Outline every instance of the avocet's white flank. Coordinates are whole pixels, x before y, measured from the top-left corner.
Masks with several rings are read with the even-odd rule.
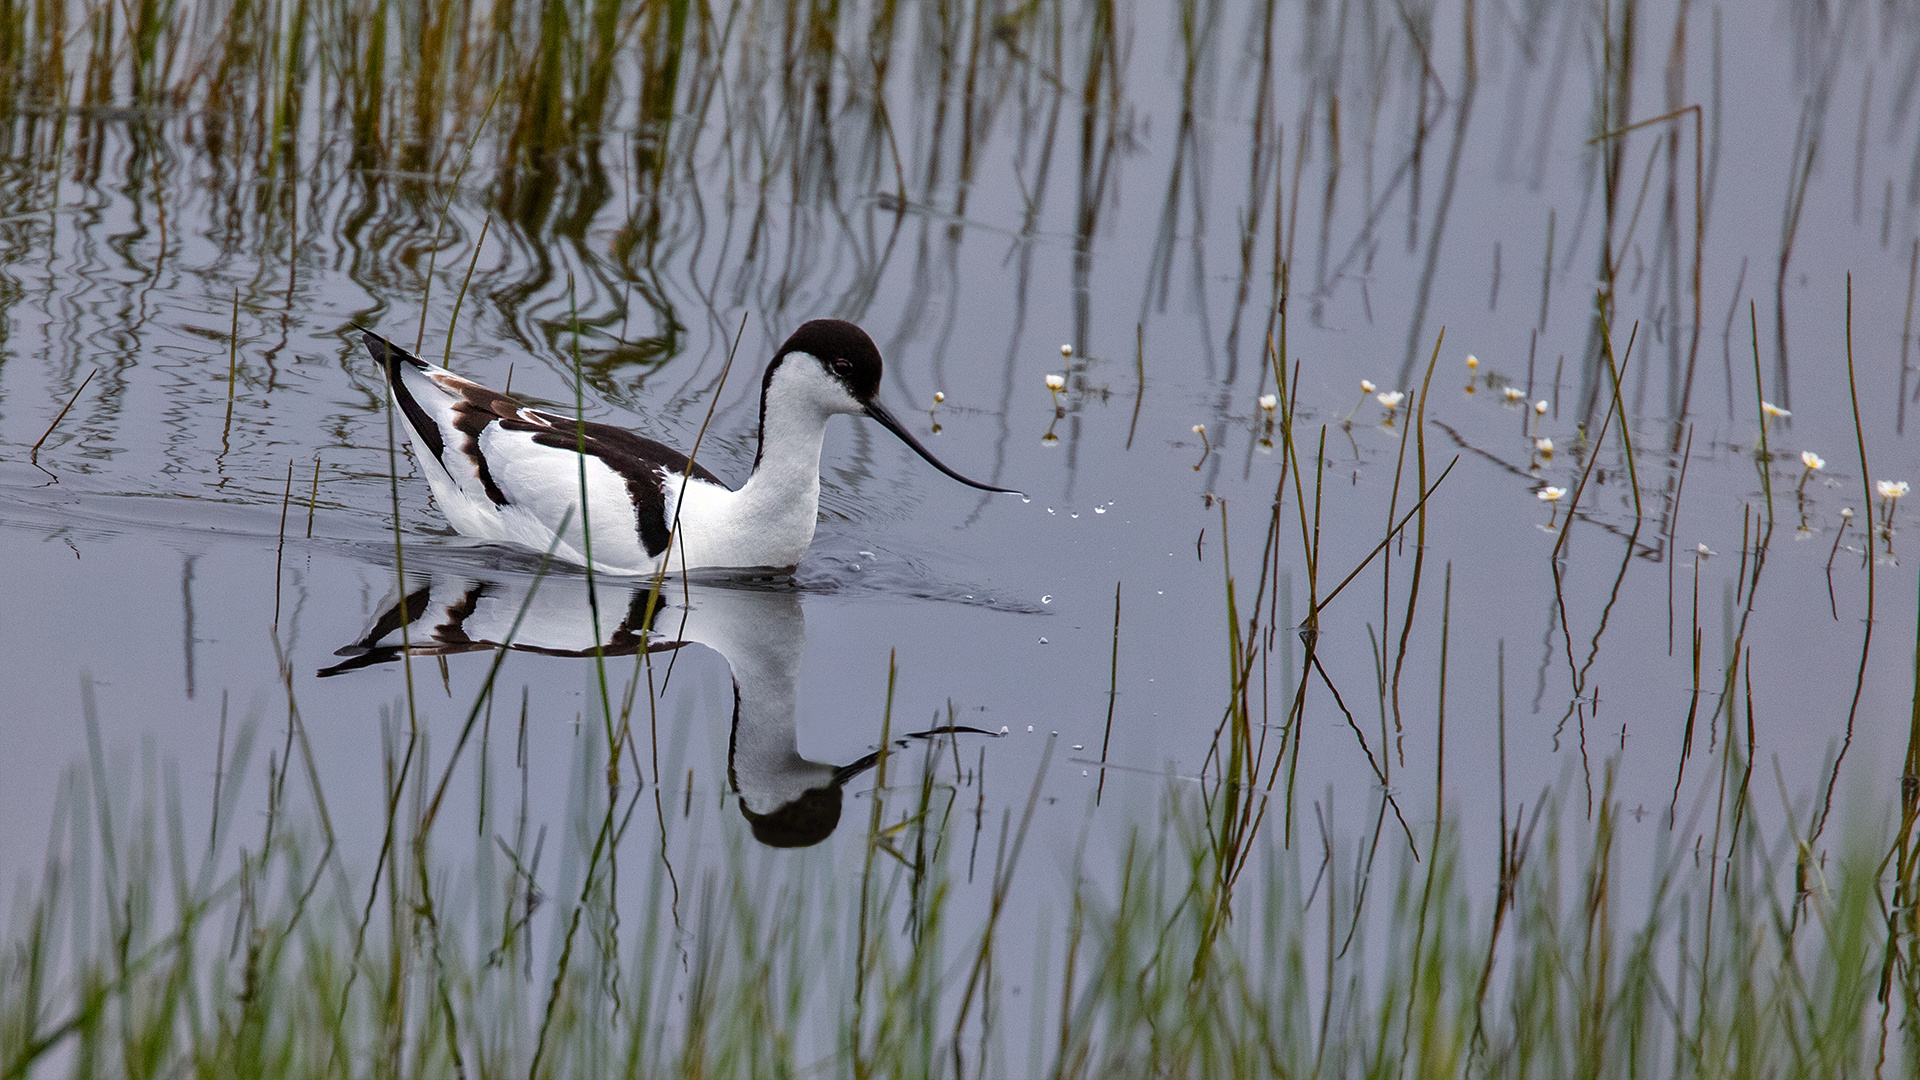
[[[377,335],[363,331],[366,348],[383,369],[435,498],[456,531],[482,540],[510,543],[585,565],[590,540],[593,567],[606,573],[653,574],[666,559],[670,571],[722,568],[793,569],[811,544],[818,515],[819,467],[826,423],[835,415],[864,415],[875,419],[940,471],[968,486],[988,491],[1018,493],[969,480],[938,461],[876,399],[883,365],[877,349],[862,329],[839,319],[806,322],[783,344],[767,367],[762,386],[760,448],[752,473],[738,490],[729,489],[716,475],[662,444],[616,427],[539,411],[413,356]]]

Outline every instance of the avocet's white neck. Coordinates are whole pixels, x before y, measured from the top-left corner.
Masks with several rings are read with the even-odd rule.
[[[696,593],[693,609],[680,632],[685,639],[697,641],[721,653],[730,667],[737,703],[729,745],[729,780],[748,808],[758,814],[769,814],[801,797],[806,791],[831,785],[836,771],[833,766],[807,760],[798,749],[796,715],[797,687],[804,650],[804,616],[798,596],[792,594],[710,589]],[[662,621],[671,630],[671,615]]]
[[[830,786],[836,773],[835,767],[806,759],[799,751],[796,716],[797,651],[791,668],[742,664],[737,657],[730,657],[735,675],[736,711],[729,743],[729,781],[750,810],[761,815],[772,813],[800,798],[808,790]]]
[[[763,391],[761,445],[755,470],[737,494],[741,516],[771,533],[795,541],[795,562],[811,540],[818,513],[821,457],[826,424],[835,414],[860,412],[860,407],[842,385],[826,373],[817,360],[804,354],[789,354],[774,372]]]
[[[840,382],[827,374],[818,361],[804,354],[789,354],[773,371],[763,392],[761,450],[754,472],[736,492],[699,482],[683,485],[670,479],[670,492],[685,492],[680,506],[681,554],[671,566],[690,569],[711,566],[788,568],[797,565],[811,544],[817,520],[820,485],[819,470],[826,423],[835,414],[865,411]]]

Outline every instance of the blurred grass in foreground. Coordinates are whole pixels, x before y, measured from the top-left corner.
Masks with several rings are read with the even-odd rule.
[[[1236,884],[1216,857],[1207,822],[1229,807],[1190,785],[1166,789],[1151,827],[1081,852],[1079,867],[1019,861],[1028,818],[988,822],[977,857],[993,913],[980,919],[978,886],[964,888],[972,798],[958,798],[945,744],[898,751],[871,805],[875,827],[863,868],[745,848],[737,821],[720,844],[678,842],[705,831],[713,813],[647,786],[609,802],[589,737],[546,874],[523,813],[496,819],[482,797],[472,830],[439,818],[425,746],[388,726],[389,830],[379,864],[351,865],[329,838],[323,804],[292,808],[281,746],[269,753],[264,835],[233,833],[255,739],[251,726],[223,754],[223,781],[205,841],[187,834],[174,771],[147,761],[142,785],[109,785],[99,749],[63,788],[43,878],[10,904],[0,981],[0,1076],[1007,1076],[1910,1076],[1915,1054],[1899,1002],[1881,1004],[1879,836],[1858,835],[1796,895],[1781,888],[1799,846],[1790,822],[1765,837],[1748,803],[1738,745],[1719,754],[1721,805],[1702,807],[1712,848],[1663,848],[1648,879],[1621,877],[1610,791],[1589,821],[1550,795],[1504,838],[1496,899],[1460,870],[1463,848],[1480,842],[1443,823],[1432,859],[1323,839],[1280,850],[1268,831]],[[1059,911],[1002,910],[1015,875],[1073,886]],[[995,939],[1014,918],[1039,934],[1032,954]],[[641,868],[622,868],[622,838],[633,823]],[[667,829],[679,865],[656,856],[655,827]],[[1097,863],[1104,887],[1077,872]]]

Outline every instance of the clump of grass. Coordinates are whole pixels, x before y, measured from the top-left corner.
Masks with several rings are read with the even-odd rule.
[[[1340,840],[1331,797],[1314,805],[1320,842],[1285,848],[1268,832],[1222,847],[1218,827],[1240,798],[1229,787],[1165,789],[1149,818],[1109,844],[1084,843],[1072,869],[1022,862],[1022,839],[1038,793],[987,831],[989,908],[1006,913],[1016,877],[1066,889],[1066,933],[1042,952],[1035,981],[1011,959],[999,919],[961,919],[971,810],[950,747],[934,740],[902,753],[873,789],[864,870],[850,881],[826,863],[745,851],[742,828],[705,843],[710,803],[660,827],[691,832],[672,866],[651,838],[625,839],[643,792],[607,788],[604,739],[579,739],[565,827],[536,838],[480,801],[479,834],[434,819],[429,747],[394,716],[386,727],[391,871],[370,898],[351,884],[373,868],[348,860],[286,793],[287,759],[276,749],[265,766],[269,812],[263,836],[236,832],[243,779],[256,772],[252,724],[221,752],[221,783],[204,844],[188,839],[175,774],[148,761],[137,785],[115,782],[89,715],[94,753],[61,787],[45,875],[9,907],[0,995],[0,1075],[166,1076],[209,1068],[247,1075],[1009,1075],[1038,1063],[1045,1075],[1821,1076],[1907,1073],[1917,1056],[1901,995],[1879,998],[1880,838],[1861,831],[1800,893],[1780,886],[1799,843],[1792,818],[1764,830],[1745,790],[1750,765],[1742,739],[1725,743],[1709,793],[1711,857],[1663,844],[1649,873],[1623,874],[1610,774],[1590,819],[1547,792],[1502,844],[1498,902],[1474,883],[1465,825],[1443,814],[1427,850],[1383,857]],[[621,918],[636,899],[653,918]]]

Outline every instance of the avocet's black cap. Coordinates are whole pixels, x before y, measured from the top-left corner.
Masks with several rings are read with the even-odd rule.
[[[792,334],[776,353],[774,364],[769,367],[766,378],[769,383],[781,359],[794,352],[806,353],[826,363],[830,372],[844,384],[855,399],[864,404],[873,400],[878,392],[882,371],[881,355],[869,335],[857,325],[840,319],[817,319],[806,322]]]
[[[834,831],[841,817],[843,798],[840,783],[833,783],[823,787],[806,790],[793,800],[766,814],[758,814],[751,810],[743,799],[738,805],[757,841],[770,847],[793,848],[812,846],[822,841]]]

